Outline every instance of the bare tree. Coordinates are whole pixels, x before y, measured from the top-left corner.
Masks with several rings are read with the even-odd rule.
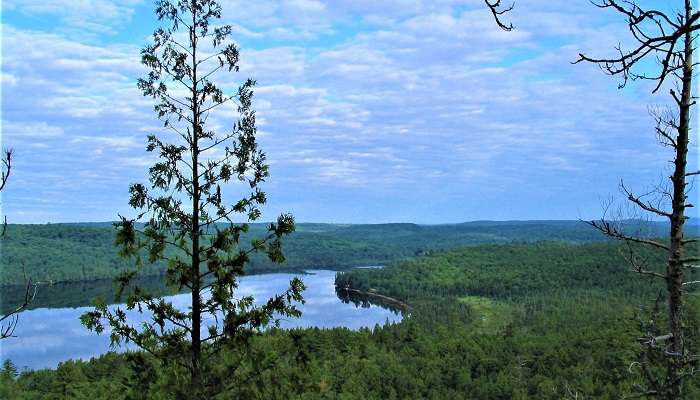
[[[8,338],[13,336],[19,320],[19,314],[26,309],[34,298],[39,284],[27,278],[25,273],[25,293],[22,302],[7,313],[0,316],[0,340]],[[3,170],[0,174],[0,192],[3,191],[9,179],[12,169],[12,161],[13,149],[4,149],[1,161]],[[2,229],[0,232],[0,238],[5,236],[7,225],[7,220],[5,215],[2,225]]]
[[[19,314],[27,308],[33,300],[36,295],[39,284],[31,281],[33,280],[24,278],[27,283],[25,285],[25,292],[24,297],[21,303],[6,314],[2,315],[0,318],[0,340],[12,337],[14,337],[15,330],[19,321]]]
[[[4,189],[11,173],[12,167],[12,156],[13,152],[12,149],[5,149],[3,152],[2,161],[2,165],[3,169],[0,176],[0,192]],[[4,236],[6,231],[7,223],[7,219],[5,215],[4,217],[2,229],[0,232],[0,237]]]
[[[20,305],[0,317],[0,340],[12,337],[16,328],[19,319],[19,315],[29,304],[36,294],[36,285],[32,284],[31,280],[25,280],[27,281],[24,299]],[[12,170],[12,156],[13,152],[10,148],[3,151],[2,162],[3,169],[0,175],[0,191],[4,190]],[[0,238],[5,236],[7,224],[7,220],[5,215],[3,222],[2,230],[0,232]]]
[[[576,62],[595,63],[608,74],[622,77],[621,88],[633,80],[648,80],[654,83],[653,93],[670,86],[669,93],[674,102],[666,112],[655,112],[657,134],[661,144],[673,150],[673,172],[668,182],[650,193],[638,195],[621,184],[623,194],[635,207],[652,216],[671,221],[668,240],[656,240],[627,233],[618,225],[604,218],[589,223],[610,237],[632,244],[646,246],[665,253],[668,257],[665,270],[655,271],[636,261],[634,256],[628,257],[637,273],[662,279],[666,287],[666,300],[668,313],[667,332],[657,336],[659,312],[654,312],[648,336],[642,340],[644,347],[639,364],[646,382],[635,396],[663,399],[677,399],[682,397],[684,381],[697,370],[698,358],[690,355],[686,345],[683,318],[683,293],[691,285],[697,282],[684,282],[684,275],[694,268],[698,258],[688,256],[684,250],[687,244],[697,239],[684,238],[684,225],[687,219],[686,209],[694,206],[688,202],[689,179],[700,172],[687,172],[687,159],[691,127],[691,109],[696,103],[692,94],[694,41],[700,28],[700,12],[694,11],[690,0],[679,0],[679,11],[671,13],[656,9],[644,9],[633,0],[603,0],[597,7],[616,11],[624,16],[635,44],[629,50],[617,45],[617,54],[609,58],[596,58],[581,54]],[[658,68],[651,73],[640,65],[651,59],[657,61]],[[658,373],[657,363],[663,364],[663,373]]]

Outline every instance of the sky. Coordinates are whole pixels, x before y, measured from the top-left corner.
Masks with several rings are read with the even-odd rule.
[[[614,55],[614,45],[630,43],[624,20],[613,12],[599,9],[586,0],[517,0],[515,10],[506,16],[517,28],[509,33],[499,29],[481,0],[286,0],[222,0],[223,23],[233,25],[233,37],[241,50],[241,71],[223,77],[226,83],[257,79],[254,106],[257,112],[260,147],[268,154],[271,176],[263,187],[269,197],[262,219],[271,221],[281,212],[291,212],[299,222],[372,223],[392,222],[447,223],[475,220],[598,219],[610,198],[620,202],[619,181],[642,194],[669,175],[671,152],[657,143],[650,111],[670,104],[666,90],[652,96],[649,84],[636,82],[619,91],[619,78],[607,76],[593,65],[572,64],[579,52],[598,56]],[[134,213],[127,205],[129,183],[146,181],[146,171],[153,160],[145,150],[146,134],[163,132],[149,99],[142,96],[135,81],[146,74],[138,55],[158,25],[150,0],[2,0],[2,145],[15,151],[13,174],[2,197],[2,211],[12,223],[106,221]],[[236,115],[224,112],[215,122],[222,130],[234,124]],[[690,168],[698,168],[697,128],[690,156]],[[640,4],[665,8],[679,2],[668,0],[644,1]],[[239,187],[226,188],[232,203]]]

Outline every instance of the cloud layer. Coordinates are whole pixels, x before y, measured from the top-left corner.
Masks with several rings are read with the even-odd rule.
[[[271,161],[268,218],[281,211],[290,211],[303,221],[383,222],[388,221],[451,222],[476,219],[595,218],[600,212],[600,199],[616,191],[620,178],[642,190],[665,174],[669,153],[656,144],[648,106],[667,102],[664,95],[651,97],[649,87],[640,83],[624,91],[616,90],[617,82],[590,65],[571,65],[579,51],[607,55],[625,36],[624,24],[584,1],[558,2],[523,0],[510,16],[518,29],[510,33],[499,30],[478,0],[324,2],[312,0],[242,2],[223,1],[225,22],[233,24],[242,50],[241,73],[220,77],[228,88],[250,76],[259,81],[255,100],[262,143]],[[8,2],[2,40],[3,144],[16,149],[16,171],[2,204],[14,221],[36,222],[114,219],[118,211],[126,214],[126,190],[129,182],[143,179],[150,160],[143,150],[146,134],[159,130],[150,101],[139,94],[134,81],[145,72],[138,62],[139,48],[145,40],[125,42],[119,32],[138,22],[151,6],[135,0],[101,0],[96,4],[106,12],[89,11],[93,2],[71,2],[69,7],[58,1]],[[13,15],[52,15],[59,21],[53,25],[21,26],[13,23]],[[222,129],[230,126],[236,115],[224,112],[211,121]],[[81,18],[105,29],[87,26]],[[90,33],[82,37],[73,34],[78,31]],[[691,158],[697,167],[697,151]]]

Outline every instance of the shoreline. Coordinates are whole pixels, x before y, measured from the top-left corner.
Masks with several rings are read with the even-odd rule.
[[[353,293],[361,296],[370,297],[381,299],[390,303],[397,305],[400,310],[408,314],[409,317],[412,309],[410,305],[402,301],[395,298],[377,293],[367,292],[355,289],[348,287],[339,289],[348,293]]]

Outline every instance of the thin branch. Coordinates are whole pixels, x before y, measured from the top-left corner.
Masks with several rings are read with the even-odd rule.
[[[177,41],[172,38],[172,36],[168,36],[168,37],[167,41],[176,45],[179,47],[191,56],[192,54],[190,50],[191,49],[189,49]]]
[[[670,251],[670,249],[667,245],[653,240],[630,236],[625,234],[613,226],[610,222],[604,221],[586,221],[586,223],[602,232],[603,233],[608,236],[615,239],[631,242],[649,245],[666,251]]]
[[[233,134],[227,134],[226,136],[214,140],[211,145],[208,146],[201,149],[200,148],[200,153],[203,153],[219,145],[220,144],[225,142],[229,140],[234,137],[235,137],[235,134],[231,133]],[[228,155],[226,158],[230,158]]]
[[[219,65],[209,72],[205,74],[200,78],[197,80],[197,84],[204,82],[208,77],[215,73],[219,70],[223,68],[223,65]]]
[[[574,64],[585,61],[597,64],[610,75],[623,75],[623,81],[618,87],[623,88],[629,79],[644,79],[658,81],[652,92],[657,92],[662,86],[668,75],[675,75],[677,70],[681,69],[684,62],[684,54],[682,50],[676,50],[678,41],[688,33],[700,29],[700,25],[696,24],[700,16],[699,12],[694,13],[688,18],[678,16],[678,23],[661,11],[655,10],[644,10],[631,1],[603,0],[603,3],[593,3],[600,8],[613,8],[627,17],[628,26],[638,45],[631,50],[625,51],[619,46],[615,49],[619,52],[619,57],[603,58],[594,58],[581,53]],[[657,59],[660,64],[661,70],[658,75],[650,77],[646,75],[633,72],[634,67],[642,60],[652,53],[658,53]],[[645,22],[652,22],[657,31],[653,33],[645,31]],[[673,32],[667,34],[666,26]]]
[[[632,266],[633,272],[643,275],[659,278],[666,280],[667,276],[654,271],[646,270],[644,266],[649,258],[644,259],[641,263],[637,262],[634,252],[630,242],[626,242],[628,250],[628,255],[624,257],[630,264]]]
[[[220,102],[215,102],[209,107],[199,112],[200,115],[204,114],[215,108],[228,102],[229,101],[233,100],[235,98],[232,96],[230,96],[225,98]]]
[[[6,338],[13,337],[19,318],[19,314],[26,309],[33,300],[35,298],[40,282],[32,283],[30,278],[27,282],[25,289],[25,293],[23,302],[13,310],[6,314],[0,317],[0,325],[4,320],[9,320],[9,323],[5,326],[0,327],[0,340]]]
[[[161,93],[162,98],[163,97],[174,103],[176,103],[183,107],[185,109],[189,109],[190,106],[191,108],[191,105],[184,102],[178,99],[171,96],[165,92]]]
[[[672,218],[672,214],[662,210],[654,206],[647,202],[646,203],[641,200],[641,196],[636,196],[632,193],[625,187],[623,182],[621,182],[620,186],[623,191],[629,200],[644,210],[651,212],[660,216],[664,216],[668,218]]]
[[[498,26],[505,31],[510,31],[514,29],[514,27],[512,23],[505,24],[501,19],[503,15],[513,10],[515,3],[513,2],[509,7],[503,7],[500,0],[483,0],[491,12]]]
[[[0,191],[3,190],[8,180],[11,173],[12,167],[12,158],[13,150],[11,149],[4,150],[4,154],[2,159],[2,163],[4,167],[4,169],[1,174],[0,185]]]

